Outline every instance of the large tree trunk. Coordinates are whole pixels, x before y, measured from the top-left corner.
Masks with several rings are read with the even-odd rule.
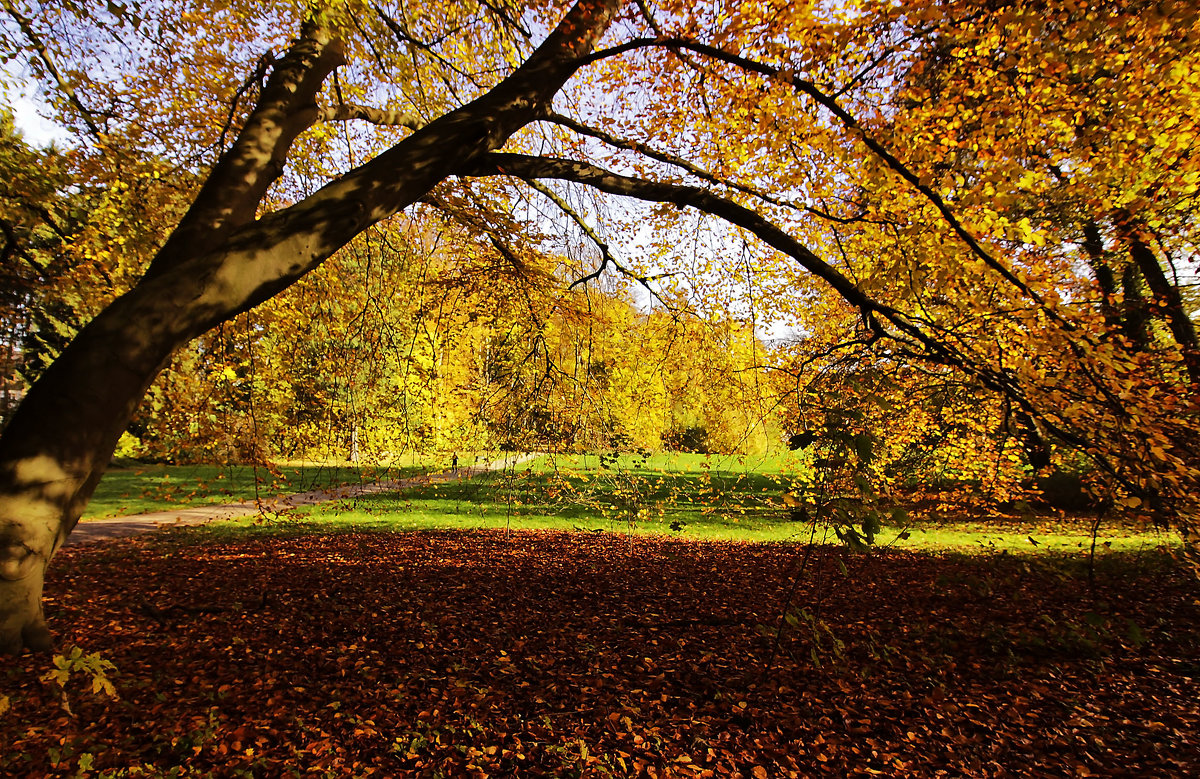
[[[437,183],[502,145],[516,130],[540,117],[612,20],[619,0],[581,0],[519,69],[483,96],[425,126],[389,150],[287,209],[253,221],[255,209],[282,165],[293,140],[319,116],[314,100],[326,76],[340,61],[340,50],[330,32],[309,24],[278,65],[234,145],[213,170],[192,207],[139,284],[96,317],[33,386],[0,439],[0,652],[50,648],[50,635],[40,607],[44,575],[50,560],[71,532],[110,459],[117,442],[150,383],[175,351],[214,325],[273,296],[317,266],[365,228],[415,203]]]
[[[134,300],[122,299],[86,328],[34,386],[5,431],[0,462],[0,651],[14,652],[25,646],[38,650],[50,647],[40,603],[43,576],[50,559],[73,529],[138,401],[172,349],[169,334],[149,329],[143,312],[129,310]]]

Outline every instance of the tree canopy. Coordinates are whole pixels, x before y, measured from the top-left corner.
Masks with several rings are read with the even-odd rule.
[[[1035,470],[1068,464],[1084,475],[1096,500],[1189,530],[1196,514],[1200,354],[1188,291],[1195,257],[1200,24],[1190,3],[769,2],[387,3],[84,3],[3,1],[0,47],[37,79],[76,141],[65,150],[39,152],[14,142],[0,164],[27,172],[29,155],[43,155],[42,174],[16,186],[3,212],[5,276],[40,279],[12,311],[52,311],[74,340],[45,345],[54,362],[39,375],[0,438],[0,647],[44,644],[39,580],[104,469],[155,377],[174,358],[174,367],[150,392],[185,400],[255,391],[254,348],[278,350],[295,372],[266,404],[292,409],[299,393],[342,398],[340,427],[357,433],[367,404],[435,445],[445,429],[499,436],[505,419],[549,442],[671,441],[701,426],[733,448],[768,410],[796,445],[850,448],[884,478],[928,457],[978,462],[976,475],[1015,485]],[[667,375],[708,378],[656,385],[650,365],[675,360]],[[385,383],[359,354],[392,354]],[[306,420],[284,419],[278,429],[302,440]],[[186,434],[199,436],[204,420],[189,412]],[[502,387],[507,406],[476,402]],[[788,333],[783,345],[763,343],[768,333]],[[647,409],[661,418],[628,425]]]

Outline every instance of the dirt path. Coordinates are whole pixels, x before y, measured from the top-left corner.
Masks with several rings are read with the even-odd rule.
[[[508,456],[482,465],[403,479],[360,484],[351,484],[327,489],[315,490],[258,501],[246,501],[219,505],[181,506],[167,510],[137,515],[90,520],[78,524],[64,544],[70,546],[113,540],[156,531],[160,529],[203,525],[213,521],[233,519],[262,513],[273,514],[287,511],[294,508],[344,499],[395,491],[430,483],[472,478],[479,473],[516,465],[538,456],[536,453]]]

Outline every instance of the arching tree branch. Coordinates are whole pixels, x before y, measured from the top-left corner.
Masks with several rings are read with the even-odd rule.
[[[915,357],[954,367],[974,377],[985,386],[1006,396],[1059,440],[1073,446],[1088,448],[1091,441],[1086,433],[1047,417],[1030,397],[1018,379],[1010,370],[985,363],[929,332],[905,313],[870,296],[811,250],[763,216],[733,201],[700,187],[662,183],[616,174],[588,163],[564,159],[500,153],[492,153],[478,163],[461,171],[462,175],[511,175],[525,180],[549,178],[580,183],[611,194],[693,208],[724,220],[751,233],[768,245],[790,257],[811,273],[825,282],[880,329],[876,331],[897,342]],[[1099,465],[1129,488],[1133,488],[1106,455],[1090,446],[1090,452]],[[881,329],[884,321],[891,327],[890,331]]]
[[[1061,319],[1045,303],[1042,298],[1010,269],[989,253],[965,227],[942,197],[930,187],[922,183],[919,177],[861,125],[855,116],[842,107],[834,97],[828,94],[811,81],[802,78],[789,69],[776,67],[687,38],[671,37],[667,38],[639,38],[589,55],[585,61],[590,62],[641,48],[654,47],[690,51],[790,86],[830,112],[849,131],[858,137],[869,150],[905,181],[912,186],[936,208],[951,228],[976,256],[1022,293],[1042,306],[1062,325],[1070,331],[1075,326]]]
[[[361,120],[380,126],[400,126],[415,130],[420,129],[425,123],[419,116],[414,113],[353,104],[338,104],[320,109],[316,120],[325,122]]]
[[[187,257],[205,253],[221,245],[231,232],[253,220],[264,195],[281,173],[292,144],[318,117],[316,97],[329,73],[343,62],[342,48],[331,29],[315,23],[306,23],[297,39],[283,56],[277,60],[257,102],[231,147],[225,152],[209,174],[188,211],[149,266],[145,278],[153,278]]]
[[[49,647],[49,634],[40,603],[44,574],[50,560],[72,530],[105,469],[120,436],[152,380],[175,351],[211,327],[273,296],[313,269],[365,229],[415,203],[441,181],[502,145],[511,135],[546,112],[552,100],[610,24],[619,0],[579,0],[527,60],[492,90],[421,128],[384,152],[292,206],[256,220],[253,214],[296,135],[315,121],[318,111],[314,98],[325,77],[341,59],[332,31],[310,24],[275,69],[238,139],[218,164],[186,217],[158,254],[151,272],[87,324],[29,391],[0,438],[0,653]]]

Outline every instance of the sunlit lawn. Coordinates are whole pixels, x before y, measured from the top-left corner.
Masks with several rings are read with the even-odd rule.
[[[111,468],[104,476],[87,508],[84,519],[138,514],[168,509],[184,505],[209,505],[266,498],[347,484],[405,477],[425,472],[439,463],[410,457],[386,466],[311,463],[290,463],[270,466],[182,465],[136,465]]]
[[[824,526],[792,520],[780,497],[802,466],[794,459],[778,458],[748,462],[736,458],[695,455],[658,455],[601,462],[595,457],[542,457],[509,470],[479,475],[470,480],[444,482],[300,509],[285,522],[257,523],[243,520],[208,532],[295,533],[332,530],[541,529],[627,534],[656,534],[690,538],[792,543],[802,542],[837,543],[836,534]],[[875,543],[899,549],[1023,553],[1046,552],[1083,554],[1093,549],[1092,526],[1089,518],[997,516],[991,519],[926,518],[915,511],[903,525],[886,525]],[[1097,528],[1095,554],[1151,552],[1177,544],[1174,536],[1126,523],[1109,522]]]

